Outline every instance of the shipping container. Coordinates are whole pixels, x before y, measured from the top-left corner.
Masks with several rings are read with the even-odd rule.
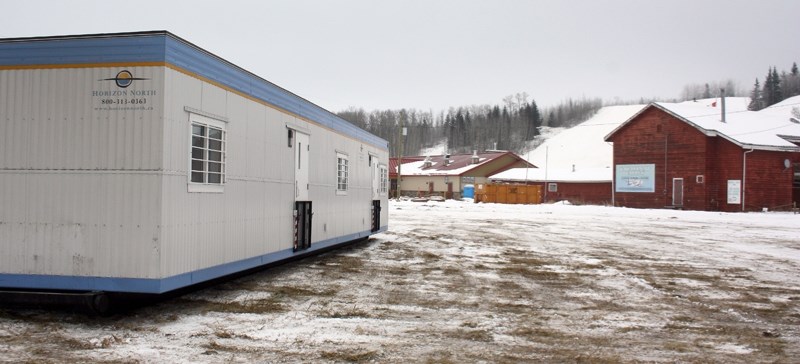
[[[387,202],[388,174],[388,143],[316,105],[166,31],[7,39],[0,39],[0,289],[49,290],[69,292],[117,292],[159,294],[358,240],[388,229]]]

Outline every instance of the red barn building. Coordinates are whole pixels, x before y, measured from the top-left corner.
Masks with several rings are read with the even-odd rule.
[[[690,103],[673,104],[655,103],[644,108],[606,136],[605,140],[613,143],[614,181],[614,205],[641,208],[677,208],[713,211],[750,211],[766,209],[790,209],[800,197],[797,191],[800,161],[800,124],[787,112],[782,116],[767,112],[740,111],[724,115],[720,108]]]

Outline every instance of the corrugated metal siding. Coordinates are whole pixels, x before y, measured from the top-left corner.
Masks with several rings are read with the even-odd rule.
[[[113,174],[92,172],[83,174],[73,173],[4,173],[0,175],[4,182],[3,200],[11,200],[14,206],[25,206],[18,209],[3,209],[0,228],[3,242],[0,263],[3,272],[14,273],[121,277],[157,277],[158,237],[158,177],[151,174],[138,175],[123,173]]]
[[[165,144],[163,194],[164,208],[163,212],[162,269],[164,277],[214,266],[291,248],[293,240],[294,168],[294,151],[287,144],[287,123],[310,132],[310,198],[313,202],[312,243],[369,230],[371,209],[371,173],[368,163],[368,153],[372,153],[388,164],[388,152],[354,140],[347,136],[339,134],[205,82],[198,86],[196,78],[169,68],[166,75]],[[226,118],[227,152],[226,156],[227,176],[223,193],[187,193],[189,117],[187,107]],[[347,153],[350,159],[350,189],[346,196],[336,196],[336,151]],[[383,212],[381,226],[388,225],[387,208]],[[386,207],[386,195],[381,204]]]
[[[95,110],[99,101],[91,92],[117,89],[113,82],[99,80],[115,76],[120,68],[76,68],[66,69],[0,70],[0,103],[0,133],[3,137],[0,147],[0,218],[0,271],[10,273],[124,277],[158,277],[158,234],[160,197],[161,141],[161,102],[152,97],[152,111],[131,110],[119,111]],[[136,85],[163,92],[163,67],[153,68],[129,68],[136,76],[150,79]]]
[[[0,128],[4,136],[0,159],[0,169],[68,170],[159,170],[161,165],[161,151],[160,142],[161,132],[159,111],[162,107],[160,100],[154,97],[153,111],[128,110],[124,111],[109,111],[93,110],[98,106],[96,97],[91,96],[93,91],[114,91],[113,82],[97,80],[115,76],[120,69],[116,68],[80,69],[20,70],[0,71],[0,87],[5,91],[0,116],[3,122]],[[136,75],[152,79],[146,87],[155,89],[160,83],[164,68],[130,68]]]

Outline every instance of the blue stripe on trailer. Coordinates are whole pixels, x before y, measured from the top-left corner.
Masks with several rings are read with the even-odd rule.
[[[27,68],[31,66],[53,67],[60,66],[90,66],[107,64],[118,68],[120,63],[131,63],[164,62],[188,73],[210,80],[231,90],[277,107],[361,141],[388,150],[388,141],[359,128],[323,108],[170,33],[165,31],[154,32],[77,36],[10,39],[0,40],[0,67],[8,68],[16,66]]]
[[[167,292],[262,266],[286,260],[298,255],[302,255],[337,246],[370,236],[374,232],[366,231],[360,233],[352,234],[330,239],[312,244],[309,249],[296,253],[289,249],[258,256],[161,279],[71,276],[50,275],[14,274],[0,274],[0,288],[48,289],[83,291],[97,291],[158,294]],[[378,232],[388,231],[388,226],[383,226]]]
[[[164,35],[150,34],[143,34],[135,37],[64,37],[36,38],[13,40],[0,40],[0,66],[26,66],[39,65],[43,66],[62,65],[74,65],[108,63],[114,63],[165,62],[165,46],[166,40]]]

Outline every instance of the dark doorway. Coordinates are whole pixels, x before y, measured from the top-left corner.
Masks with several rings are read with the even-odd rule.
[[[375,232],[380,230],[381,210],[381,200],[372,200],[372,215],[371,222],[372,220],[371,228],[371,232]]]
[[[298,251],[308,249],[311,244],[311,239],[312,209],[312,201],[295,201],[294,220],[294,242],[293,251]]]

